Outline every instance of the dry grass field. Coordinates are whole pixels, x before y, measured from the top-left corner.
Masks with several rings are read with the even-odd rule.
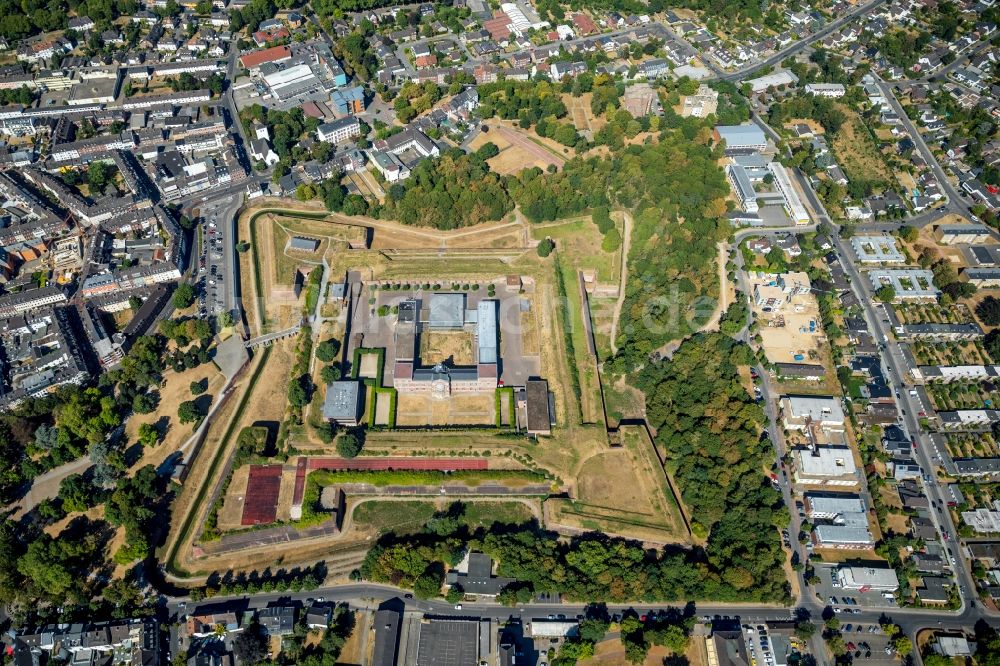
[[[688,543],[689,539],[678,505],[663,468],[644,429],[632,426],[621,429],[623,447],[600,451],[587,459],[577,471],[573,498],[569,500],[550,500],[546,505],[549,518],[560,524],[574,529],[597,530],[654,543]]]
[[[886,184],[892,181],[892,175],[870,134],[854,111],[843,105],[837,105],[847,118],[841,129],[833,140],[832,147],[841,165],[850,180],[858,180],[879,181]]]
[[[191,424],[181,424],[177,417],[177,407],[182,402],[196,399],[189,390],[192,382],[208,379],[208,390],[197,398],[206,403],[218,399],[219,392],[225,382],[225,378],[214,363],[207,363],[180,373],[167,370],[164,374],[165,385],[159,389],[160,399],[157,409],[149,414],[135,414],[127,420],[125,428],[126,438],[130,441],[136,441],[138,431],[141,424],[153,424],[161,434],[161,440],[156,446],[144,449],[136,465],[140,467],[149,464],[158,466],[179,449],[191,437],[193,430]]]
[[[428,394],[408,394],[402,393],[398,395],[397,410],[397,426],[449,425],[487,425],[495,423],[495,400],[493,394],[465,395],[453,395],[442,399]]]
[[[420,359],[424,365],[431,365],[441,362],[447,362],[452,366],[470,366],[475,364],[472,345],[472,335],[464,331],[450,331],[426,330],[420,336]]]

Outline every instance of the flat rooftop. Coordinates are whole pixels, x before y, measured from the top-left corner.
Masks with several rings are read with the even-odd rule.
[[[477,664],[479,660],[479,622],[471,620],[455,620],[431,619],[421,623],[416,660],[416,666],[466,666]]]

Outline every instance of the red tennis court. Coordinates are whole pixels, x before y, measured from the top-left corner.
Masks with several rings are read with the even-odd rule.
[[[282,465],[252,465],[249,471],[248,484],[244,502],[241,524],[245,526],[251,525],[268,524],[275,522],[282,475]]]

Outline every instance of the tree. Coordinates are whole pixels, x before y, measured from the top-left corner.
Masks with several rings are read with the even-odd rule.
[[[192,381],[189,386],[191,394],[195,396],[201,395],[206,391],[208,387],[208,383],[207,379],[201,379],[203,380]]]
[[[554,242],[550,238],[546,238],[541,241],[537,247],[537,252],[538,256],[543,258],[548,257],[551,253],[555,246]]]
[[[807,641],[815,634],[816,628],[814,624],[806,621],[802,621],[797,623],[795,627],[795,635],[802,641]]]
[[[177,288],[173,296],[173,304],[176,309],[184,309],[189,307],[195,302],[195,293],[193,288],[190,284],[182,283]]]
[[[309,378],[305,375],[301,376],[292,378],[289,383],[287,395],[289,403],[295,407],[303,407],[309,403],[309,395],[305,383]]]
[[[266,641],[261,634],[259,625],[253,624],[237,635],[233,642],[233,651],[235,655],[242,663],[251,665],[263,662],[266,659],[267,649]]]
[[[92,191],[103,194],[110,177],[109,168],[106,162],[97,160],[89,164],[87,171],[87,179],[88,185]]]
[[[586,618],[579,623],[579,635],[582,640],[595,643],[600,642],[604,637],[608,630],[609,624],[606,620],[595,618]]]
[[[485,160],[489,159],[498,155],[500,151],[498,147],[492,142],[487,142],[478,149],[476,154],[480,159]]]
[[[936,653],[931,653],[921,658],[922,659],[924,666],[952,666],[954,663],[952,658]]]
[[[234,325],[234,318],[232,312],[228,311],[224,311],[219,315],[218,319],[218,323],[221,328],[226,328]]]
[[[985,325],[994,326],[1000,325],[1000,299],[990,295],[984,298],[976,307],[976,313]]]
[[[138,429],[137,436],[137,440],[142,446],[146,447],[155,446],[159,441],[160,436],[156,427],[148,423],[141,423]]]
[[[337,448],[338,454],[345,458],[354,458],[359,454],[363,447],[363,442],[355,432],[347,432],[340,437],[337,442]]]
[[[341,372],[339,367],[335,365],[329,365],[322,368],[320,375],[323,382],[327,384],[337,381],[341,378]]]
[[[178,407],[178,416],[180,423],[184,424],[197,422],[202,416],[202,415],[197,405],[194,401],[183,401]]]
[[[415,580],[413,590],[416,597],[422,599],[427,599],[439,596],[442,580],[440,572],[436,567],[430,566]]]
[[[61,481],[59,488],[58,496],[62,503],[62,507],[67,513],[87,511],[96,501],[94,487],[79,474],[72,474]]]
[[[899,228],[899,234],[901,238],[907,242],[913,243],[912,242],[916,241],[919,233],[917,228],[912,226],[906,225]]]
[[[894,287],[891,285],[883,285],[876,290],[875,295],[878,300],[884,303],[890,303],[896,299],[896,293]]]
[[[988,354],[993,360],[995,363],[1000,362],[1000,329],[996,329],[987,334],[984,340],[984,346]]]
[[[338,356],[341,346],[339,341],[333,338],[331,338],[320,343],[316,348],[316,357],[320,360],[326,363],[333,362]]]
[[[157,406],[159,401],[157,392],[143,393],[136,394],[132,401],[132,410],[138,414],[148,414],[153,412]]]
[[[615,252],[620,248],[622,241],[621,236],[617,229],[613,228],[612,227],[604,237],[602,244],[602,250],[609,253]]]
[[[460,601],[464,598],[464,591],[461,585],[456,583],[450,586],[446,594],[445,598],[448,603],[454,604]]]

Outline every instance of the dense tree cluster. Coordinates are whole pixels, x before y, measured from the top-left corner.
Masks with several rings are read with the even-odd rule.
[[[699,507],[693,531],[709,539],[705,550],[652,552],[635,543],[598,534],[585,534],[566,544],[555,534],[522,526],[467,534],[462,528],[426,529],[422,534],[386,538],[368,553],[360,573],[366,578],[429,591],[440,586],[442,567],[456,563],[465,548],[481,549],[499,561],[498,575],[513,577],[527,594],[558,591],[571,600],[610,602],[701,599],[755,601],[786,601],[789,593],[776,526],[787,524],[788,512],[762,472],[771,446],[757,438],[764,416],[740,382],[736,366],[749,362],[749,350],[723,335],[696,336],[682,345],[670,363],[648,365],[635,384],[647,394],[647,415],[658,432],[657,444],[665,449],[686,504]]]
[[[667,5],[671,7],[681,7],[704,12],[707,16],[731,21],[733,18],[748,19],[759,22],[764,19],[762,8],[768,6],[753,0],[681,0],[679,3]],[[647,11],[661,11],[652,9],[653,4],[666,5],[663,0],[652,0],[650,7]]]
[[[978,317],[988,326],[993,326],[1000,325],[1000,300],[990,294],[977,304],[975,310]]]
[[[777,538],[777,528],[788,524],[789,516],[780,496],[761,473],[773,452],[770,442],[757,436],[765,419],[759,406],[751,399],[737,374],[737,366],[751,362],[749,349],[720,334],[699,335],[683,344],[668,363],[648,364],[639,375],[636,385],[646,394],[646,411],[650,426],[657,432],[657,444],[667,452],[668,463],[686,505],[697,508],[691,531],[708,537],[706,552],[710,573],[703,583],[706,597],[722,597],[734,593],[747,599],[776,600],[787,594],[782,565],[784,556]]]
[[[549,117],[560,118],[566,117],[567,109],[560,97],[557,85],[545,81],[533,82],[524,82],[509,80],[504,80],[478,86],[480,105],[478,112],[481,118],[488,119],[495,116],[507,120],[519,120],[524,128],[536,124],[540,119]]]
[[[844,113],[836,107],[836,102],[830,98],[805,94],[786,98],[779,103],[771,105],[769,112],[769,124],[779,127],[791,119],[800,118],[809,118],[815,120],[830,134],[836,134],[846,120]]]
[[[431,226],[441,229],[450,229],[500,219],[513,209],[513,203],[504,186],[504,180],[490,169],[488,164],[476,153],[465,154],[459,148],[447,150],[439,159],[423,161],[412,170],[410,178],[389,187],[382,216],[397,220],[405,224]]]
[[[189,73],[185,72],[176,77],[168,77],[166,81],[168,85],[174,92],[183,91],[190,91],[202,89],[209,89],[214,96],[220,95],[224,89],[225,83],[225,76],[219,73],[215,73],[203,79],[201,79]]]

